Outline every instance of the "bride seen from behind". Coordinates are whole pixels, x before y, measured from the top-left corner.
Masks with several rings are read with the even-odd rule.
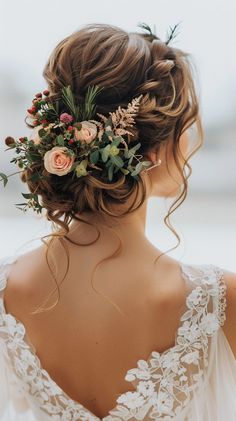
[[[42,246],[19,256],[10,269],[4,295],[5,311],[22,322],[31,345],[35,350],[43,368],[67,396],[87,410],[87,416],[105,419],[118,402],[122,405],[126,392],[137,393],[137,384],[127,383],[125,376],[128,370],[136,367],[139,360],[147,361],[153,351],[163,353],[176,346],[176,333],[180,325],[180,319],[186,308],[187,285],[183,275],[181,263],[153,245],[145,235],[147,205],[149,197],[174,198],[165,222],[180,239],[167,218],[186,198],[191,167],[188,161],[203,143],[203,132],[196,92],[188,54],[169,45],[172,37],[165,43],[150,31],[130,33],[111,25],[91,24],[68,36],[57,45],[44,68],[44,76],[48,86],[49,98],[57,98],[63,86],[70,86],[79,104],[84,98],[89,85],[98,85],[103,87],[96,100],[96,113],[105,115],[129,104],[134,97],[142,96],[127,139],[131,144],[142,143],[138,153],[152,164],[140,171],[137,178],[118,170],[110,182],[96,166],[79,178],[71,177],[71,172],[60,176],[50,171],[53,163],[45,159],[24,170],[22,180],[28,184],[30,191],[38,193],[47,218],[53,222],[51,235],[44,238]],[[236,359],[236,274],[223,270],[227,294],[226,321],[222,327],[232,353]],[[196,124],[199,143],[192,149],[189,128]],[[31,178],[37,171],[46,175],[46,179]],[[90,135],[93,127],[85,124],[86,134]],[[83,419],[62,417],[57,419]],[[36,128],[34,133],[37,138],[39,132]],[[73,142],[67,144],[73,149]],[[164,414],[169,414],[165,406]],[[236,372],[234,386],[236,391]]]

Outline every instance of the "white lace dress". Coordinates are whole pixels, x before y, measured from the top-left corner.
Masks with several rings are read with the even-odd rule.
[[[190,421],[236,421],[236,361],[225,335],[221,327],[224,323],[226,302],[225,294],[226,288],[223,277],[223,271],[220,267],[208,264],[196,265],[180,264],[182,275],[186,283],[186,306],[182,314],[176,334],[175,346],[161,353],[153,351],[147,360],[140,359],[135,367],[129,369],[125,376],[126,380],[134,385],[134,390],[119,395],[116,406],[101,420],[82,405],[72,399],[57,385],[43,368],[28,338],[23,324],[5,311],[3,294],[7,281],[8,270],[17,258],[13,256],[0,261],[0,421],[14,420],[19,421],[57,421],[61,420],[70,421],[84,420],[89,421],[163,420]]]

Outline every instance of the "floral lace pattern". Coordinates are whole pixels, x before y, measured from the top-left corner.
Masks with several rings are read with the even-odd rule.
[[[147,360],[139,359],[136,368],[129,369],[126,374],[125,381],[134,383],[136,390],[119,395],[116,408],[110,410],[108,415],[101,420],[106,421],[149,420],[171,420],[183,411],[191,400],[192,391],[201,386],[204,379],[204,372],[208,365],[208,352],[210,344],[209,339],[225,322],[226,292],[226,286],[224,282],[222,269],[213,265],[189,265],[181,263],[182,276],[191,284],[191,290],[186,299],[186,311],[182,314],[179,327],[176,333],[175,345],[162,353],[153,351]],[[81,420],[92,421],[102,421],[82,405],[68,397],[42,367],[38,358],[27,342],[25,329],[22,323],[18,321],[11,315],[6,313],[1,292],[5,288],[7,281],[7,265],[15,260],[11,258],[0,266],[0,341],[4,341],[7,361],[17,388],[45,413],[49,415],[51,420],[56,421],[62,420],[69,421]]]

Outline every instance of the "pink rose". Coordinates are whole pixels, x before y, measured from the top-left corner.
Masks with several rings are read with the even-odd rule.
[[[97,134],[97,127],[95,124],[88,121],[84,121],[80,123],[82,126],[82,127],[79,131],[75,126],[75,136],[76,140],[79,140],[88,144],[90,143],[96,138]]]
[[[62,123],[69,124],[73,121],[73,117],[70,114],[66,113],[62,113],[60,116],[60,120]]]
[[[68,152],[70,150],[66,147],[62,147],[56,146],[50,150],[45,153],[44,158],[44,164],[45,168],[48,172],[56,175],[61,176],[65,175],[70,172],[75,159],[75,156],[67,154],[67,150]]]

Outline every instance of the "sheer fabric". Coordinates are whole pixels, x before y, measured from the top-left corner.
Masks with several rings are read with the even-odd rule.
[[[69,397],[50,377],[47,371],[43,369],[22,323],[6,312],[4,305],[4,291],[10,266],[18,259],[16,255],[0,261],[0,421],[57,421],[61,420],[70,421],[84,420],[89,421],[167,420],[184,421],[236,421],[236,361],[222,328],[225,321],[226,295],[226,287],[223,276],[223,270],[219,267],[211,264],[191,265],[180,263],[181,272],[186,286],[186,304],[181,317],[175,340],[175,346],[161,353],[154,350],[147,360],[139,359],[135,367],[129,369],[124,378],[135,386],[134,392],[127,392],[119,395],[115,406],[102,420],[83,406]]]

